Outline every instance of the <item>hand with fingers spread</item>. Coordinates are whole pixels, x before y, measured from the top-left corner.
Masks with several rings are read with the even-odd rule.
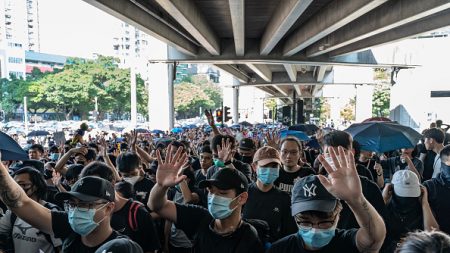
[[[172,144],[168,148],[166,159],[163,161],[160,153],[158,149],[157,156],[158,166],[157,170],[156,177],[157,184],[163,187],[171,187],[176,185],[182,181],[186,178],[182,171],[182,167],[187,161],[187,156],[182,147],[179,147],[175,155],[172,155]]]
[[[279,133],[275,131],[271,132],[267,132],[266,135],[267,145],[276,149],[279,149],[280,137]]]
[[[226,141],[223,137],[221,145],[217,145],[217,150],[218,158],[223,161],[226,162],[231,160],[233,154],[232,149],[232,144],[229,138],[226,139]]]
[[[337,198],[346,201],[360,200],[363,195],[362,192],[361,182],[357,173],[356,166],[354,159],[354,155],[349,151],[345,151],[342,147],[338,147],[338,149],[334,148],[330,148],[330,155],[334,164],[333,168],[323,155],[319,155],[319,160],[322,164],[327,172],[328,176],[319,175],[319,178],[324,187],[333,195]]]
[[[69,151],[73,154],[79,154],[86,155],[88,151],[89,150],[85,147],[80,147],[78,148],[73,148]]]

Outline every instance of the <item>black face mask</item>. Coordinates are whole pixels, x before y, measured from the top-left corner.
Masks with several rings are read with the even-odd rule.
[[[251,156],[241,156],[241,161],[244,163],[251,164],[253,161],[253,157]]]
[[[419,197],[402,197],[398,196],[394,193],[391,201],[394,207],[398,213],[403,214],[417,212],[422,209],[421,208]]]

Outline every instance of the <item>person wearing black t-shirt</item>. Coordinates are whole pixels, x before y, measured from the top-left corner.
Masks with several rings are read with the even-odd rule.
[[[243,209],[243,218],[248,219],[258,219],[266,221],[270,228],[270,235],[269,242],[273,242],[287,235],[294,233],[298,229],[293,218],[290,213],[290,198],[288,194],[274,187],[273,183],[277,178],[279,174],[281,163],[279,152],[271,147],[267,146],[259,149],[256,152],[253,159],[256,169],[257,181],[249,186],[248,194],[249,196],[246,204]]]
[[[426,188],[420,185],[420,182],[416,174],[408,170],[401,170],[394,173],[392,180],[392,184],[387,184],[383,192],[383,197],[386,203],[387,208],[385,217],[387,232],[386,239],[383,246],[383,252],[394,252],[401,239],[406,236],[408,232],[413,232],[417,230],[426,230],[430,231],[434,229],[439,229],[437,222],[432,213],[428,200]]]
[[[378,185],[380,189],[384,187],[384,182],[383,173],[381,165],[378,160],[373,159],[373,153],[372,151],[360,150],[359,155],[354,154],[357,158],[356,162],[357,166],[361,166],[365,168],[370,172],[374,182]]]
[[[129,152],[125,152],[127,153],[122,153],[118,156],[116,161],[117,167],[121,175],[123,176],[123,180],[133,185],[133,191],[134,199],[144,204],[147,203],[150,191],[155,183],[148,178],[142,175],[140,171],[140,160],[139,156],[135,153]]]
[[[382,245],[386,231],[384,223],[382,218],[364,197],[357,172],[353,155],[350,151],[345,151],[341,146],[337,149],[331,148],[331,158],[333,162],[332,167],[321,154],[319,158],[328,173],[328,177],[321,175],[317,176],[313,175],[305,177],[295,183],[292,193],[292,213],[298,226],[298,232],[273,243],[268,253],[305,252],[325,252],[329,253],[336,252],[378,252]],[[339,218],[339,214],[342,208],[338,199],[345,201],[351,208],[357,218],[360,229],[341,230],[336,228]]]
[[[286,192],[290,195],[295,182],[303,177],[316,174],[312,168],[305,166],[300,166],[299,163],[301,163],[300,159],[301,157],[302,147],[298,139],[294,137],[285,137],[281,142],[281,154],[282,168],[277,179],[273,184],[280,190]]]
[[[79,179],[73,186],[70,192],[64,192],[58,193],[55,197],[56,199],[67,200],[66,204],[67,212],[52,211],[29,198],[24,191],[9,175],[5,167],[0,162],[0,193],[3,201],[14,214],[18,217],[44,233],[63,239],[63,244],[62,248],[64,253],[94,253],[96,249],[105,243],[121,236],[111,228],[110,223],[111,216],[115,206],[114,202],[115,194],[113,185],[109,182],[101,178],[92,176]]]
[[[179,183],[187,177],[179,173],[182,166],[186,161],[186,155],[182,153],[180,147],[174,156],[171,155],[171,146],[165,161],[162,161],[158,151],[157,156],[159,165],[156,176],[157,183],[151,192],[148,207],[164,218],[173,222],[177,228],[182,230],[189,238],[194,239],[194,252],[213,252],[218,253],[225,252],[229,253],[234,252],[265,252],[262,244],[254,227],[241,219],[241,210],[248,197],[248,182],[244,175],[235,169],[231,168],[223,168],[216,173],[208,180],[203,181],[199,186],[202,188],[207,187],[209,192],[208,197],[208,210],[199,206],[180,204],[167,200],[167,190]],[[226,159],[230,159],[232,155],[231,143],[228,142],[219,147],[218,153]]]
[[[211,147],[213,154],[214,160],[214,166],[209,168],[206,177],[209,180],[215,173],[226,165],[234,168],[244,174],[249,182],[251,181],[252,175],[251,169],[249,164],[242,162],[233,158],[236,152],[235,139],[233,136],[227,135],[217,135],[213,137],[211,143]],[[220,155],[218,151],[218,147],[226,142],[230,142],[232,155],[228,160],[224,160]]]

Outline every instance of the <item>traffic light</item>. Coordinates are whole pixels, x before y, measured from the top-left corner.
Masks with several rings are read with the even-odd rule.
[[[231,112],[230,111],[231,108],[226,106],[224,108],[224,122],[227,122],[232,119],[230,115]]]
[[[222,122],[223,113],[222,109],[217,109],[216,112],[216,122]]]

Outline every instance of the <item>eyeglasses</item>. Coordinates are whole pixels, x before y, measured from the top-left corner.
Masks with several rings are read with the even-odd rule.
[[[287,156],[289,154],[294,155],[298,155],[299,153],[299,151],[297,150],[287,150],[283,149],[285,150],[281,150],[281,154],[285,156]]]
[[[107,202],[94,203],[78,202],[78,203],[66,201],[64,204],[64,207],[65,211],[71,211],[76,209],[82,212],[87,212],[92,209],[95,209],[96,206],[104,204],[102,205],[105,205],[109,203]]]
[[[337,215],[335,215],[332,220],[324,221],[319,222],[315,223],[309,221],[305,221],[300,218],[295,217],[295,221],[300,228],[306,230],[310,230],[314,227],[316,227],[320,229],[327,229],[332,228],[336,220]]]

